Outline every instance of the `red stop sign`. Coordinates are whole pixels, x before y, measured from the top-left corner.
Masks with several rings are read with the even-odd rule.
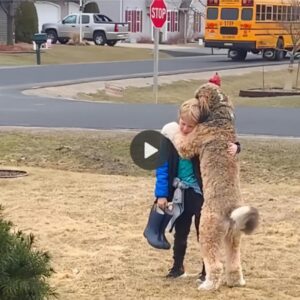
[[[153,0],[150,7],[150,17],[153,24],[156,28],[160,28],[163,27],[164,23],[166,22],[167,14],[167,8],[165,4],[164,0]]]

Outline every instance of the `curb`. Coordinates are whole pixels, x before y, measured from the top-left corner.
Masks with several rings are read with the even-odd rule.
[[[286,90],[278,88],[274,88],[274,89],[263,90],[258,89],[240,90],[239,95],[241,97],[267,97],[286,96],[291,96],[300,95],[300,91],[294,90],[296,91],[290,90]]]

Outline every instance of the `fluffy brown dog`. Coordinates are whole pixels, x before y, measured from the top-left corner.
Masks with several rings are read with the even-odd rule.
[[[225,245],[225,261],[226,281],[228,286],[242,286],[246,284],[243,277],[240,259],[240,242],[242,233],[251,234],[258,224],[258,211],[254,208],[242,204],[239,182],[239,167],[237,158],[228,153],[228,143],[236,141],[234,122],[233,107],[227,96],[214,84],[209,83],[202,86],[196,91],[195,98],[199,100],[200,114],[200,120],[193,132],[186,136],[176,136],[176,143],[181,156],[189,158],[199,154],[201,174],[203,182],[204,202],[201,214],[200,229],[200,241],[203,257],[207,272],[206,280],[198,288],[207,290],[218,289],[222,281],[223,267],[221,253],[221,248]]]

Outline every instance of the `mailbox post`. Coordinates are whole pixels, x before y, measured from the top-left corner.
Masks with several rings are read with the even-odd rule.
[[[36,46],[36,50],[37,64],[40,65],[41,63],[40,55],[40,51],[41,45],[47,42],[47,34],[36,33],[33,37],[33,41],[35,42]]]

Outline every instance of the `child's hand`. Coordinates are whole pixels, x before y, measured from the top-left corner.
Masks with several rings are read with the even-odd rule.
[[[168,204],[167,198],[158,198],[157,201],[157,205],[160,209],[165,210],[167,208],[167,204]]]
[[[230,143],[232,142],[228,143],[228,153],[232,155],[233,157],[237,152],[238,146],[234,143]]]

